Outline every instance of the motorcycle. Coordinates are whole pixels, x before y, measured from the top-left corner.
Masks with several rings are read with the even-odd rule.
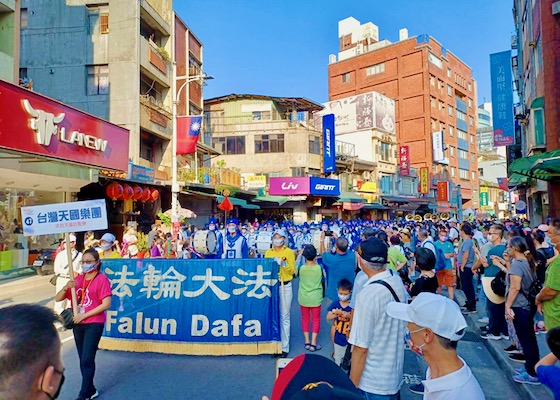
[[[46,248],[39,250],[39,255],[33,263],[33,267],[34,267],[38,275],[45,275],[54,274],[54,261],[56,254],[56,247],[52,248]],[[54,242],[51,246],[58,246],[59,244],[58,242]]]

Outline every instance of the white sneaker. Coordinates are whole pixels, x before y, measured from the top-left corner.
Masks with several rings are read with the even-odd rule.
[[[482,338],[488,340],[501,340],[502,338],[502,336],[500,335],[494,335],[490,333],[486,333],[479,336]]]
[[[510,340],[510,337],[507,335],[501,334],[501,338],[505,340]]]
[[[488,317],[485,317],[478,319],[477,322],[483,324],[487,324],[489,323],[489,319]]]

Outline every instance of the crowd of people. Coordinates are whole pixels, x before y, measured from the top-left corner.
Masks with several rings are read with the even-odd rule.
[[[155,224],[147,235],[151,258],[272,258],[278,263],[280,287],[281,358],[290,355],[290,342],[300,342],[290,338],[290,313],[294,294],[291,280],[298,278],[297,301],[300,307],[302,326],[302,349],[312,353],[327,345],[318,341],[321,322],[321,306],[328,306],[326,321],[332,323],[329,348],[334,363],[347,372],[350,380],[365,398],[397,399],[403,384],[404,352],[407,346],[427,364],[426,379],[409,389],[430,398],[481,399],[484,394],[465,361],[457,355],[457,344],[467,329],[465,314],[479,313],[483,340],[505,340],[504,350],[512,360],[524,363],[514,372],[513,381],[523,384],[547,384],[558,396],[560,371],[556,366],[560,325],[560,258],[556,249],[560,243],[560,219],[531,228],[528,221],[473,221],[460,223],[452,218],[445,221],[328,221],[301,224],[228,220],[222,228],[214,218],[202,229],[184,225],[175,236]],[[92,231],[85,235],[83,253],[77,250],[75,235],[70,235],[73,275],[70,271],[64,241],[55,259],[56,287],[55,314],[63,314],[72,304],[72,289],[76,290],[77,314],[72,315],[67,326],[73,329],[83,380],[78,400],[93,399],[99,394],[94,384],[95,356],[105,321],[105,312],[111,305],[111,287],[101,268],[103,258],[134,258],[139,251],[136,227],[126,228],[121,243],[109,232],[97,239]],[[33,388],[12,388],[10,384],[22,370],[10,366],[31,365],[35,360],[14,361],[15,353],[26,346],[11,330],[14,323],[25,325],[20,313],[10,307],[0,310],[0,334],[9,338],[0,345],[0,395],[30,389],[54,399],[64,380],[63,368],[55,349],[44,350],[49,365],[29,370],[37,373]],[[50,336],[55,316],[36,306],[27,306],[29,314],[38,315],[36,323]],[[545,333],[552,353],[541,359],[535,335]]]

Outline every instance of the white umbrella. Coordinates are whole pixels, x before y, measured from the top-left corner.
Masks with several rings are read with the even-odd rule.
[[[195,218],[197,217],[196,213],[188,209],[180,208],[178,209],[178,213],[181,217],[186,219]],[[171,218],[172,216],[172,210],[170,209],[164,212],[164,214],[165,214]]]

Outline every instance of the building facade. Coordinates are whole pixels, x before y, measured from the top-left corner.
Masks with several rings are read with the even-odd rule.
[[[516,145],[520,147],[520,156],[529,156],[560,148],[560,66],[557,61],[560,57],[560,6],[557,1],[549,0],[536,1],[528,0],[514,0],[513,5],[513,14],[516,33],[512,40],[513,55],[512,62],[514,84],[519,96],[520,104],[515,107],[515,115],[518,122],[520,137]],[[528,180],[518,186],[520,198],[527,201],[528,215],[533,225],[541,223],[547,216],[558,217],[560,213],[560,183],[547,183],[541,180]]]
[[[484,103],[479,106],[476,111],[477,113],[477,142],[479,155],[482,153],[492,152],[494,149],[493,126],[492,123],[492,103]]]
[[[21,18],[20,13],[20,0],[0,0],[0,78],[9,82],[17,83],[19,74],[20,22]]]
[[[167,180],[170,172],[172,127],[171,113],[172,107],[172,95],[173,13],[171,0],[151,0],[96,3],[85,0],[64,0],[40,1],[22,0],[21,5],[21,14],[26,16],[21,29],[21,47],[20,78],[32,79],[34,90],[101,118],[108,120],[130,131],[129,153],[128,157],[131,162],[155,170],[156,179]]]
[[[401,30],[399,42],[394,43],[379,39],[378,27],[370,23],[362,24],[352,17],[339,22],[340,51],[337,56],[331,55],[329,61],[329,101],[373,91],[395,100],[395,125],[397,144],[401,146],[409,146],[411,157],[411,166],[415,168],[427,167],[432,178],[430,188],[435,193],[438,181],[448,179],[453,187],[451,192],[461,192],[454,197],[462,200],[462,208],[478,207],[478,178],[476,134],[476,85],[470,67],[430,36],[425,34],[410,38],[406,29]],[[440,206],[452,208],[453,201],[440,202]],[[438,144],[434,147],[434,133],[438,133]]]

